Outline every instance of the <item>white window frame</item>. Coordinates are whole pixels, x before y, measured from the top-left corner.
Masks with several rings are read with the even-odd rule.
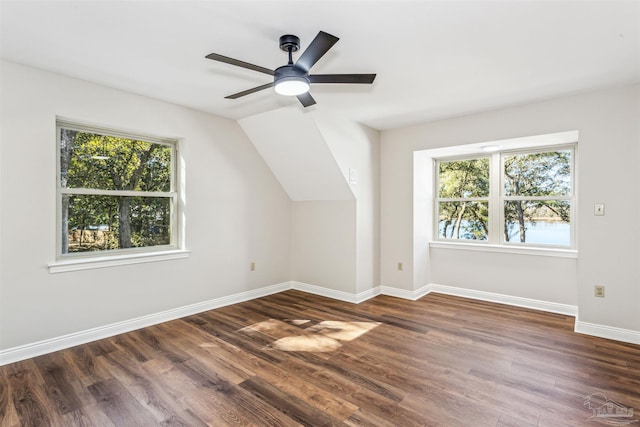
[[[57,118],[56,124],[56,241],[55,262],[49,264],[49,272],[53,273],[106,267],[155,261],[160,261],[187,257],[190,253],[184,249],[184,234],[180,203],[182,183],[180,178],[182,174],[179,168],[179,139],[155,136],[133,132],[118,130],[112,128],[77,122],[66,119]],[[171,147],[171,179],[169,192],[134,191],[122,190],[107,190],[87,188],[62,188],[60,176],[61,170],[60,158],[61,134],[61,129],[66,129],[89,133],[143,141]],[[130,196],[139,197],[165,197],[171,199],[170,220],[170,243],[165,245],[73,253],[62,253],[62,197],[68,194],[82,195]]]
[[[434,159],[435,186],[434,195],[435,193],[434,210],[435,208],[434,217],[434,236],[437,236],[437,240],[447,242],[462,242],[472,244],[488,244],[492,234],[489,232],[487,236],[487,240],[461,239],[448,239],[440,237],[439,230],[439,204],[442,202],[487,202],[488,204],[489,213],[491,214],[491,207],[492,202],[491,197],[492,195],[491,188],[493,168],[492,167],[492,156],[488,153],[478,154],[476,155],[447,157]],[[455,198],[439,198],[439,192],[440,186],[439,177],[440,163],[470,160],[485,159],[489,159],[489,182],[490,180],[489,195],[486,197]],[[490,232],[492,224],[489,222],[488,226]],[[489,219],[491,220],[491,215],[489,215]]]
[[[576,143],[547,147],[539,147],[527,149],[515,150],[507,150],[498,152],[499,154],[500,186],[498,208],[500,212],[500,244],[509,246],[532,247],[567,249],[576,249],[576,227],[574,222],[576,211],[575,188],[576,184],[575,173]],[[511,241],[507,242],[504,238],[505,225],[504,216],[504,203],[510,200],[558,200],[569,201],[570,205],[570,241],[569,245],[557,245],[551,244],[519,242]],[[507,156],[522,154],[531,154],[558,151],[566,151],[570,151],[570,176],[571,180],[570,185],[571,191],[569,195],[563,196],[506,196],[504,186],[504,161]]]
[[[438,157],[433,157],[434,185],[433,235],[435,238],[430,247],[446,247],[450,245],[458,245],[470,248],[488,248],[492,251],[535,251],[548,249],[561,252],[574,253],[577,247],[576,231],[577,227],[577,187],[576,171],[577,151],[577,142],[552,145],[544,145],[513,149],[502,149],[490,152]],[[504,157],[512,155],[559,151],[571,150],[571,194],[566,196],[504,196]],[[504,202],[508,200],[567,200],[570,204],[570,245],[565,245],[504,241]],[[470,160],[489,157],[489,198],[483,198],[452,199],[439,197],[439,163],[444,162]],[[449,201],[485,201],[488,199],[488,224],[489,232],[486,240],[460,239],[449,239],[441,237],[439,233],[439,203]]]

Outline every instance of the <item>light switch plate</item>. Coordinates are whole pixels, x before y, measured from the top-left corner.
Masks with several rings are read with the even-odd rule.
[[[357,184],[357,170],[352,168],[349,168],[349,183],[352,184]]]

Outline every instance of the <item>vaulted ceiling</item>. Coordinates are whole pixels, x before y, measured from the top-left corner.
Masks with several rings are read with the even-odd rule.
[[[311,88],[318,105],[310,108],[323,108],[379,130],[640,81],[640,2],[634,1],[307,1],[5,1],[1,1],[1,58],[236,119],[298,104],[296,100],[267,90],[235,100],[226,100],[224,96],[271,81],[267,75],[205,59],[205,55],[214,52],[273,69],[286,63],[286,55],[278,48],[278,38],[285,33],[300,36],[303,50],[320,29],[340,37],[340,41],[312,68],[315,73],[378,73],[373,86],[317,85]]]

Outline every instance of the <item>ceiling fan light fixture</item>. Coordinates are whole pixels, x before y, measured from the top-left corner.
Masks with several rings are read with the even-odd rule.
[[[280,78],[275,84],[275,91],[279,94],[287,96],[295,96],[303,94],[309,91],[310,86],[309,81],[306,77],[302,76],[291,76]]]

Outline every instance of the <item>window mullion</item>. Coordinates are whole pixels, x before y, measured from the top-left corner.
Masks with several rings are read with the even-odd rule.
[[[87,188],[61,188],[60,191],[62,194],[81,195],[115,196],[136,197],[172,197],[177,194],[174,192],[152,192],[142,191],[120,190],[107,190]]]
[[[487,197],[470,197],[468,198],[438,198],[437,201],[440,202],[487,202],[491,199]]]
[[[548,200],[561,201],[565,200],[567,201],[571,201],[573,197],[571,196],[559,196],[555,195],[555,196],[550,195],[548,196],[502,196],[503,201],[517,200],[528,201],[550,201]]]
[[[496,153],[491,156],[490,163],[490,191],[489,214],[489,234],[488,239],[490,244],[500,244],[501,240],[503,219],[501,195],[502,191],[503,174],[502,159],[500,153]]]

